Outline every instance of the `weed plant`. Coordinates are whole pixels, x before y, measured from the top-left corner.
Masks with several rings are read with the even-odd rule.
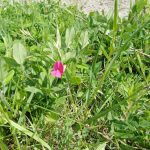
[[[117,0],[115,0],[115,7],[113,16],[109,17],[96,12],[92,12],[87,16],[74,7],[69,7],[63,6],[58,2],[49,1],[48,3],[41,3],[24,4],[15,3],[11,5],[5,2],[0,7],[0,150],[39,150],[43,149],[62,150],[120,150],[146,150],[150,149],[150,6],[147,0],[137,0],[135,5],[131,9],[128,17],[122,19],[118,15]],[[57,61],[61,61],[66,67],[62,78],[57,78],[52,75],[53,66]]]

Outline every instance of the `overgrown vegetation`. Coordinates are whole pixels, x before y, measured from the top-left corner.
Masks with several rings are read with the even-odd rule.
[[[77,150],[84,149],[88,150],[120,149],[124,150],[135,149],[150,149],[150,64],[150,7],[147,0],[138,0],[131,10],[128,18],[122,19],[118,17],[117,0],[113,18],[101,15],[97,12],[93,12],[88,16],[83,14],[73,7],[67,8],[51,1],[45,5],[44,3],[36,3],[28,5],[22,5],[17,3],[13,5],[6,3],[0,7],[0,147],[2,150],[13,149],[23,150],[32,149]],[[51,73],[54,63],[59,60],[66,65],[66,69],[61,79],[53,77]]]

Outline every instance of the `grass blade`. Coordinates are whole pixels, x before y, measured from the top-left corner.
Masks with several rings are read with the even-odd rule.
[[[16,129],[22,132],[32,138],[38,142],[42,145],[50,150],[51,150],[50,146],[44,141],[39,137],[36,135],[34,135],[36,134],[32,132],[23,127],[11,120],[9,120],[9,121],[11,125],[12,126]]]
[[[114,17],[113,28],[114,34],[115,34],[117,30],[117,26],[118,12],[118,0],[115,0],[114,7]]]

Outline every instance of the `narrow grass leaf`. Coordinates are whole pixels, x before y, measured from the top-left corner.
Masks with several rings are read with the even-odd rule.
[[[118,12],[118,0],[115,0],[114,5],[114,16],[113,29],[113,30],[115,34],[117,30],[117,26]]]
[[[18,130],[22,132],[35,140],[45,147],[49,149],[47,150],[51,150],[51,147],[37,135],[34,133],[30,131],[23,127],[11,120],[9,120],[9,121],[11,125],[12,126]]]
[[[59,51],[61,47],[61,37],[60,32],[58,27],[57,26],[56,37],[56,47]]]
[[[6,63],[4,59],[2,58],[0,58],[0,82],[3,82],[8,74],[7,70],[6,69]]]
[[[94,116],[89,119],[86,120],[85,123],[89,123],[89,124],[96,121],[97,119],[107,114],[109,113],[107,112],[109,112],[116,109],[117,108],[121,105],[122,105],[128,101],[130,99],[135,98],[135,96],[138,96],[137,100],[138,98],[139,100],[141,96],[142,97],[147,91],[148,90],[143,87],[141,87],[136,90],[138,91],[136,91],[130,96],[120,101],[121,102],[114,105],[111,107],[110,107],[103,111],[100,111],[94,115]],[[139,95],[137,95],[138,92]]]
[[[136,55],[136,56],[140,67],[142,72],[142,74],[145,80],[146,80],[144,69],[144,67],[140,56],[137,52]]]
[[[6,78],[4,80],[4,85],[7,85],[12,79],[15,73],[14,70],[11,70],[8,74]]]

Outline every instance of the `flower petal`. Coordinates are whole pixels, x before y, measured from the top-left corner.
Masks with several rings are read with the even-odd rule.
[[[53,69],[55,70],[59,70],[62,75],[64,72],[64,65],[61,63],[63,62],[57,61],[54,65]]]
[[[63,74],[65,72],[66,66],[67,65],[63,65]]]
[[[61,78],[62,76],[61,72],[59,70],[55,70],[51,72],[52,75],[58,78]]]

